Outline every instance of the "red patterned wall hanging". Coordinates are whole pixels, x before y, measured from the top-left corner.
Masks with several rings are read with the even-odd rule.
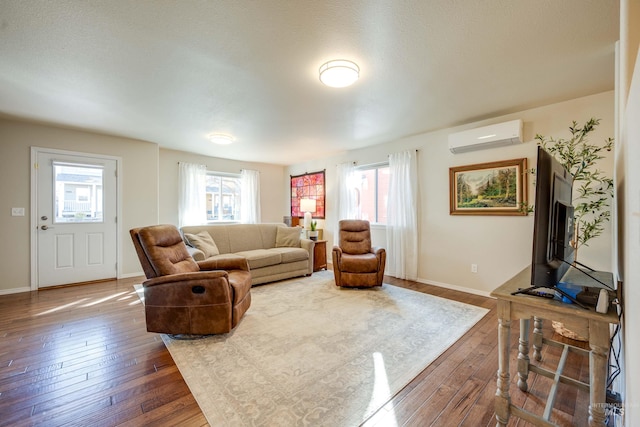
[[[303,217],[305,213],[300,211],[300,201],[307,198],[316,200],[316,212],[312,213],[312,217],[318,219],[325,219],[325,170],[317,172],[307,173],[291,177],[291,217]]]

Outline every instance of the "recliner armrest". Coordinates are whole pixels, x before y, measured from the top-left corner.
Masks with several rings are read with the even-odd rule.
[[[197,261],[199,267],[201,271],[223,270],[227,271],[234,270],[250,271],[250,270],[247,258],[235,257],[233,258],[210,258],[201,261]]]
[[[228,273],[223,270],[217,270],[215,271],[209,271],[193,272],[181,273],[153,278],[143,282],[143,287],[149,287],[169,283],[186,282],[200,280],[210,280],[218,278],[223,278],[228,280]]]
[[[193,272],[164,276],[147,280],[143,283],[146,309],[159,306],[191,307],[200,305],[225,304],[232,305],[234,292],[228,280],[228,273],[224,271],[210,271],[208,272]]]
[[[370,252],[376,254],[376,256],[385,252],[385,248],[379,247],[372,247]]]

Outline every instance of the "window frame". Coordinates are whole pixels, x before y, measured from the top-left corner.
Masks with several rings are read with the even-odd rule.
[[[375,171],[374,178],[374,190],[373,194],[374,202],[373,204],[375,209],[375,221],[370,221],[371,225],[379,226],[384,227],[387,225],[387,222],[379,222],[380,217],[379,206],[379,170],[381,169],[390,168],[389,163],[388,161],[382,162],[358,166],[355,168],[355,172],[358,173],[365,171]],[[358,194],[358,209],[362,214],[361,205],[361,196],[362,195]],[[360,193],[360,189],[361,188],[357,187],[358,193]]]
[[[205,214],[207,219],[206,224],[237,223],[241,222],[240,216],[241,214],[240,206],[242,202],[242,189],[241,174],[214,171],[206,170],[206,178],[213,177],[220,178],[221,182],[220,191],[217,193],[206,191],[205,210]],[[222,179],[233,179],[237,180],[238,195],[237,198],[237,207],[234,203],[233,210],[234,219],[224,219],[224,211],[221,212],[223,218],[217,219],[209,219],[208,206],[208,197],[211,193],[212,211],[213,213],[215,206],[214,202],[218,197],[221,205],[226,196],[222,192]],[[225,206],[221,206],[223,211]]]

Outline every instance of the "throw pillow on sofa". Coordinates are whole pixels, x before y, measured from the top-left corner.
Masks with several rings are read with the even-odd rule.
[[[217,255],[220,253],[217,247],[210,234],[206,231],[201,231],[196,234],[185,233],[185,236],[191,245],[196,248],[202,251],[206,258]]]
[[[300,247],[300,237],[301,227],[278,227],[276,234],[276,247]]]

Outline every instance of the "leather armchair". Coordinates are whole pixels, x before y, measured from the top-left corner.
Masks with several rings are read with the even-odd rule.
[[[372,247],[371,242],[370,223],[364,220],[340,220],[339,225],[339,245],[333,247],[332,255],[335,280],[337,286],[348,287],[370,287],[382,285],[386,260],[386,252],[384,248]]]
[[[177,228],[171,225],[157,225],[129,230],[147,280],[143,283],[145,300],[145,314],[147,331],[171,334],[185,334],[202,335],[228,333],[237,325],[251,304],[251,277],[247,260],[235,260],[228,262],[223,271],[219,265],[210,263],[199,264],[191,257]]]

